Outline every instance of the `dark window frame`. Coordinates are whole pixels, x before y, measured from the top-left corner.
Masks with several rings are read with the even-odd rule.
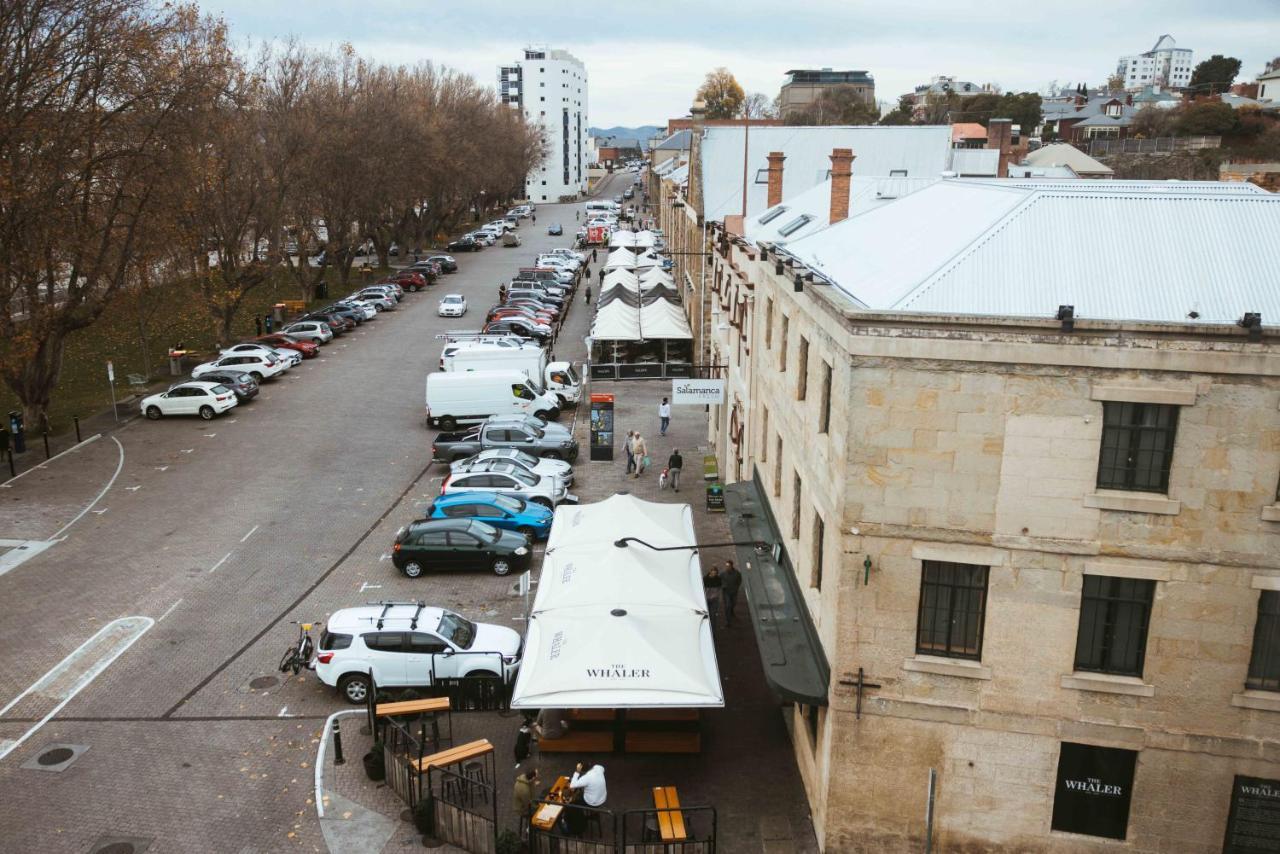
[[[796,400],[805,401],[807,397],[807,390],[809,351],[809,340],[801,334],[799,341],[797,363],[798,378],[796,386]]]
[[[818,434],[825,434],[829,432],[830,424],[832,397],[833,375],[833,367],[824,360],[822,361],[823,377],[822,386],[820,392],[820,401],[818,425]]]
[[[923,560],[922,565],[916,636],[916,654],[981,661],[985,630],[985,619],[989,596],[990,567],[986,566],[942,561]],[[936,616],[945,610],[945,634],[940,643],[936,636],[939,623]],[[964,637],[956,638],[957,629]],[[972,599],[976,594],[976,608]]]
[[[1108,401],[1103,403],[1103,424],[1096,484],[1098,489],[1109,489],[1167,494],[1174,452],[1180,406],[1172,404],[1136,403]]]
[[[1248,689],[1280,693],[1280,591],[1264,590],[1260,594],[1246,685]]]
[[[1145,667],[1146,650],[1156,586],[1155,580],[1086,574],[1083,579],[1074,666],[1076,672],[1101,673],[1142,678]],[[1136,635],[1124,636],[1121,632],[1132,632],[1131,622],[1136,613],[1139,621]],[[1136,643],[1136,651],[1128,655],[1128,645]],[[1097,628],[1099,619],[1103,623]]]
[[[810,586],[817,589],[821,592],[823,580],[823,573],[825,557],[825,522],[815,508],[813,516],[813,550],[813,564],[811,571]]]
[[[791,532],[792,539],[800,540],[801,532],[802,502],[803,480],[798,471],[793,469],[793,483]]]

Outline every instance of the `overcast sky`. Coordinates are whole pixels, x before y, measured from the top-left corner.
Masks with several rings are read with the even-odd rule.
[[[1101,84],[1115,69],[1119,55],[1146,51],[1163,32],[1195,51],[1195,62],[1218,52],[1244,60],[1240,80],[1251,80],[1280,49],[1280,0],[1049,0],[1029,5],[959,3],[954,0],[807,0],[801,3],[742,1],[711,4],[666,0],[613,4],[473,0],[465,3],[416,0],[314,0],[306,4],[251,0],[197,0],[205,11],[224,16],[237,39],[268,40],[294,35],[315,46],[334,46],[349,40],[360,53],[400,65],[429,60],[475,75],[483,84],[496,85],[497,66],[518,58],[529,43],[568,50],[586,63],[589,79],[589,119],[592,126],[659,124],[686,113],[704,73],[717,66],[727,66],[747,90],[776,96],[786,70],[797,68],[867,69],[875,78],[877,98],[890,101],[940,73],[976,83],[995,82],[1007,90],[1042,90],[1051,82]]]

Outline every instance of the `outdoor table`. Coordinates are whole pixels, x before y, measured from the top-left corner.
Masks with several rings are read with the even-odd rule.
[[[382,703],[377,704],[375,708],[375,715],[379,717],[423,713],[435,713],[450,710],[450,702],[448,697],[440,697],[406,701]]]
[[[543,830],[552,830],[563,811],[565,804],[573,798],[572,791],[569,787],[570,778],[566,776],[560,776],[551,787],[545,799],[548,803],[541,804],[534,813],[531,822],[533,826]]]
[[[410,763],[418,772],[425,772],[431,767],[440,767],[457,764],[493,752],[493,745],[486,739],[480,739],[453,748],[426,756],[419,760],[411,758]]]
[[[653,799],[657,813],[660,835],[663,842],[673,842],[688,839],[683,816],[681,811],[677,792],[675,787],[653,787]]]

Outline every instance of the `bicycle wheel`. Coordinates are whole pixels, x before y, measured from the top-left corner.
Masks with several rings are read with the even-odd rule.
[[[296,659],[298,658],[298,648],[295,646],[289,648],[281,659],[278,670],[283,673],[292,668],[295,674],[297,673]]]

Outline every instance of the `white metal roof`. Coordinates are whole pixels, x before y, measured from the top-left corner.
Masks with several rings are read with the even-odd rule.
[[[952,149],[950,170],[962,176],[986,176],[997,177],[1000,153],[998,149],[984,149]]]
[[[855,176],[887,176],[905,169],[905,177],[935,177],[949,168],[951,148],[950,126],[892,126],[750,127],[747,172],[748,218],[767,208],[767,185],[761,171],[767,168],[767,154],[776,150],[786,153],[783,171],[783,197],[794,196],[827,180],[832,149],[851,148],[855,156],[851,169]],[[708,127],[701,145],[703,179],[704,215],[710,221],[742,213],[744,127]]]
[[[1113,174],[1113,170],[1109,167],[1068,143],[1052,143],[1029,153],[1024,159],[1023,164],[1033,166],[1070,166],[1077,174]]]
[[[1264,318],[1280,318],[1280,256],[1268,249],[1280,231],[1280,196],[1214,182],[979,181],[944,180],[888,205],[872,209],[786,246],[786,252],[820,273],[863,307],[880,310],[1038,317],[1052,317],[1060,304],[1071,304],[1079,318],[1167,322],[1233,323],[1248,311],[1261,311]]]
[[[792,197],[784,198],[781,203],[747,219],[744,228],[746,238],[754,242],[784,243],[794,241],[827,227],[829,223],[832,180],[826,180]],[[860,212],[905,196],[941,179],[937,177],[919,178],[893,178],[853,176],[850,181],[849,208],[850,213]],[[809,217],[809,221],[785,236],[779,232],[803,215]]]

